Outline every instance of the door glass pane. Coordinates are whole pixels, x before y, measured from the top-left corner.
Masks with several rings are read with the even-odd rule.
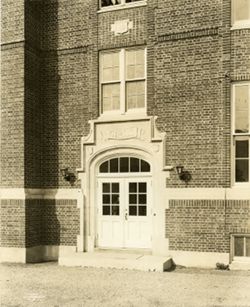
[[[102,200],[103,204],[110,204],[110,195],[108,194],[103,194],[102,199],[103,197],[103,202]]]
[[[147,203],[146,196],[148,195],[144,194],[139,194],[139,204],[146,204]]]
[[[146,210],[147,212],[146,208],[147,210],[146,206],[139,206],[139,216],[146,216],[147,214],[147,213]]]
[[[119,204],[119,194],[112,194],[112,204]]]
[[[103,193],[109,193],[110,191],[110,183],[103,183]]]
[[[137,204],[137,195],[135,194],[129,194],[129,204]]]
[[[250,8],[250,1],[248,0],[234,0],[234,7],[235,13],[234,11],[235,21],[237,21],[246,20],[250,18],[249,14]]]
[[[143,193],[147,192],[147,189],[146,182],[143,182],[139,183],[139,192],[145,192]]]
[[[112,215],[114,215],[118,216],[119,214],[119,206],[112,206]]]
[[[137,183],[135,182],[130,182],[129,185],[129,191],[130,193],[135,192],[137,192]]]
[[[244,256],[244,237],[235,237],[234,240],[234,255],[237,256]]]
[[[137,206],[129,206],[129,215],[132,216],[136,216],[137,214]]]
[[[135,158],[130,158],[130,172],[139,172],[139,159]]]
[[[123,158],[120,158],[120,172],[128,172],[129,170],[129,159],[125,157],[121,157]]]
[[[119,192],[119,183],[112,183],[112,192],[114,193],[117,192],[115,193]]]
[[[117,173],[118,171],[118,160],[116,157],[115,159],[111,159],[110,162],[110,172],[113,173]]]
[[[235,86],[235,132],[238,133],[245,133],[249,132],[249,89],[248,85],[244,85],[239,86]]]
[[[242,158],[247,157],[248,159],[249,155],[249,145],[248,140],[237,140],[236,143],[236,158]]]
[[[241,160],[236,159],[236,182],[248,182],[249,180],[249,160],[245,159],[241,159]]]
[[[103,210],[102,214],[105,215],[110,215],[110,206],[103,206]]]

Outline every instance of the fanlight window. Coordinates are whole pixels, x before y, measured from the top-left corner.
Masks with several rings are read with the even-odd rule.
[[[121,157],[117,158],[114,158],[104,162],[100,165],[99,172],[102,173],[123,173],[144,172],[150,172],[150,164],[144,160],[132,157]]]

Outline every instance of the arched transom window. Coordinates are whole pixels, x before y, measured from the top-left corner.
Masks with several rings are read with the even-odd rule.
[[[99,172],[102,173],[124,173],[145,172],[150,172],[150,164],[144,160],[133,157],[120,157],[118,158],[114,158],[106,161],[101,164],[99,168]]]

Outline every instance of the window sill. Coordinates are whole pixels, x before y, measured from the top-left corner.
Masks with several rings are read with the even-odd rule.
[[[98,121],[125,121],[138,120],[142,119],[149,118],[149,116],[147,116],[146,112],[134,113],[130,112],[132,113],[120,114],[110,113],[102,114],[98,117]]]
[[[147,5],[147,1],[142,1],[139,3],[135,3],[137,2],[133,3],[121,4],[119,5],[109,6],[102,8],[97,12],[98,14],[101,13],[113,11],[128,9],[138,7],[142,7]]]
[[[246,21],[244,22],[236,23],[231,27],[231,31],[236,30],[246,29],[250,29],[250,21]]]

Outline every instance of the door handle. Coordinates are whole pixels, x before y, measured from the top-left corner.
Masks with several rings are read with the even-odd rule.
[[[125,220],[129,219],[128,218],[128,215],[126,211],[125,216]]]

